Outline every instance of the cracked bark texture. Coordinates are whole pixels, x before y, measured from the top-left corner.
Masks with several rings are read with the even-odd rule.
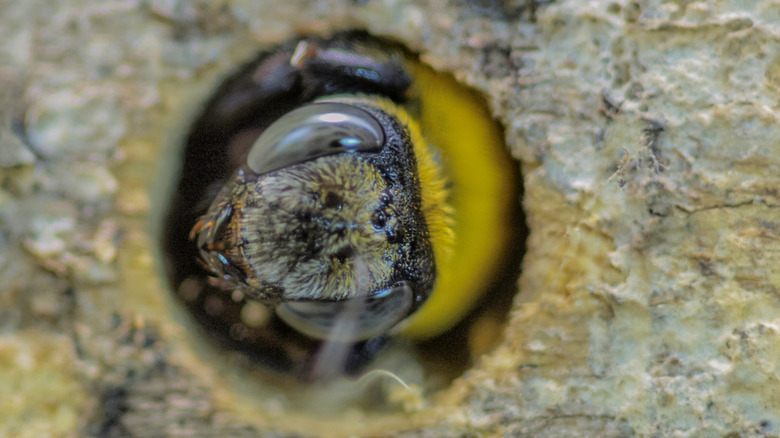
[[[777,2],[607,1],[286,1],[70,0],[53,3],[40,1],[0,2],[0,79],[0,394],[0,436],[407,436],[772,436],[780,433],[780,270],[780,201],[778,193],[780,157],[780,6]],[[502,343],[448,389],[396,412],[318,416],[295,411],[275,399],[240,390],[245,382],[224,372],[232,364],[207,360],[165,290],[155,260],[150,220],[159,216],[164,169],[175,169],[175,162],[165,150],[180,140],[189,119],[218,77],[262,47],[303,31],[322,31],[358,26],[405,42],[436,68],[449,71],[485,94],[506,129],[508,145],[523,165],[530,236],[518,296]]]

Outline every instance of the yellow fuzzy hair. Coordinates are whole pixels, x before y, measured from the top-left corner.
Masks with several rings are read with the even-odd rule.
[[[458,83],[451,75],[437,72],[413,59],[408,59],[408,65],[420,104],[419,125],[424,139],[442,153],[443,171],[452,184],[447,202],[454,209],[452,229],[454,236],[452,255],[441,261],[437,260],[437,281],[431,296],[402,329],[403,335],[418,339],[426,339],[442,333],[460,321],[471,310],[492,284],[507,255],[507,240],[511,233],[511,212],[518,201],[514,196],[514,164],[508,157],[501,127],[492,117],[482,100],[471,90]]]
[[[436,336],[451,328],[467,314],[484,294],[492,282],[507,253],[506,240],[510,232],[510,211],[518,200],[512,198],[513,176],[512,161],[508,160],[501,128],[488,112],[483,102],[449,75],[436,72],[430,68],[410,59],[408,64],[414,80],[415,93],[421,104],[419,118],[414,118],[402,107],[385,98],[370,95],[331,97],[327,99],[374,105],[396,118],[407,127],[417,160],[423,212],[427,221],[436,264],[437,275],[434,289],[425,304],[399,328],[403,335],[420,340]]]

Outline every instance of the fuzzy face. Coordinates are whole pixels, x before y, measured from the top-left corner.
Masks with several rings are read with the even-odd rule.
[[[415,311],[427,298],[435,282],[436,266],[428,223],[440,229],[441,221],[430,220],[447,213],[447,207],[434,208],[443,198],[424,195],[433,185],[431,181],[444,181],[432,174],[429,155],[416,153],[410,136],[418,134],[396,106],[381,99],[363,99],[343,101],[336,99],[310,104],[281,118],[256,140],[244,167],[227,180],[209,208],[193,228],[189,238],[196,240],[202,258],[223,289],[239,291],[244,297],[270,305],[287,324],[311,337],[353,341],[380,335]]]
[[[400,216],[406,208],[404,195],[389,187],[374,166],[350,154],[324,157],[265,175],[247,186],[237,201],[243,205],[239,213],[234,215],[231,228],[236,234],[225,235],[243,255],[244,269],[255,285],[262,289],[269,286],[281,292],[281,299],[313,299],[336,300],[356,297],[387,286],[402,248],[396,236]]]
[[[353,153],[323,157],[278,170],[258,177],[238,173],[216,198],[209,211],[192,231],[197,235],[205,258],[213,270],[250,298],[270,303],[299,300],[337,301],[361,297],[366,298],[398,281],[409,280],[404,275],[419,236],[406,230],[424,229],[414,197],[395,184],[389,184],[374,165]]]

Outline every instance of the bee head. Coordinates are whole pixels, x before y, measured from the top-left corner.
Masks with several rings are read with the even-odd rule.
[[[277,314],[295,329],[315,338],[355,340],[366,339],[383,333],[411,314],[425,299],[432,288],[435,275],[435,265],[427,227],[422,211],[416,164],[408,133],[398,120],[377,107],[332,101],[306,105],[280,118],[261,134],[249,151],[246,164],[222,190],[193,231],[204,259],[211,270],[240,290],[250,299],[257,299],[275,307]]]

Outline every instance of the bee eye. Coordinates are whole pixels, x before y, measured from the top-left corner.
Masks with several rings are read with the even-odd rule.
[[[374,213],[371,219],[371,221],[375,227],[379,229],[384,228],[387,222],[387,218],[386,214],[382,211],[381,210]]]
[[[335,102],[325,102],[306,105],[286,114],[270,125],[254,143],[248,155],[247,162],[248,167],[257,174],[262,174],[322,156],[345,152],[368,151],[377,151],[381,149],[385,140],[384,132],[380,124],[367,112],[353,105]]]

